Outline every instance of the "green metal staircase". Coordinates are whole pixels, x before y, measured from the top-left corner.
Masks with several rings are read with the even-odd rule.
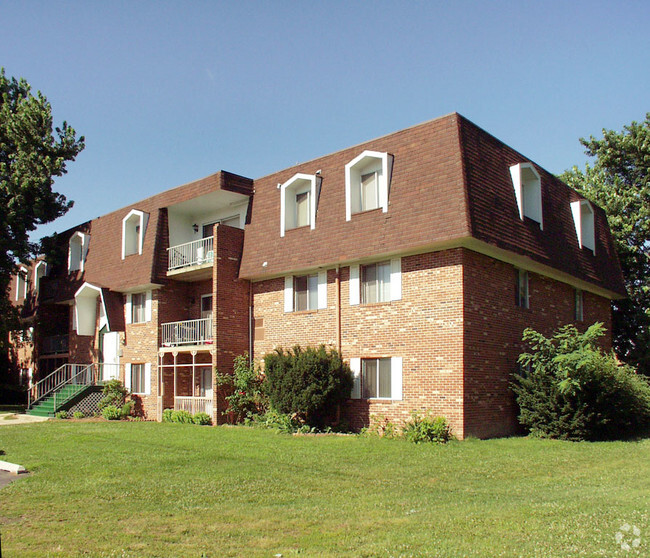
[[[26,413],[33,416],[54,417],[56,412],[65,409],[66,405],[91,388],[91,385],[80,385],[68,384],[57,390],[36,404]]]
[[[29,393],[28,415],[53,417],[57,411],[64,410],[81,395],[97,383],[97,379],[93,365],[81,364],[65,364],[33,386]]]

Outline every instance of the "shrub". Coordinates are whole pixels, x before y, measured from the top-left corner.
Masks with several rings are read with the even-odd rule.
[[[194,414],[193,420],[194,424],[201,425],[211,425],[212,423],[211,417],[206,413],[202,412],[201,412]]]
[[[132,414],[134,406],[134,402],[132,401],[128,401],[123,404],[121,408],[121,413],[123,418],[129,417]]]
[[[80,411],[75,411],[73,414],[73,418],[76,419],[80,419],[84,418],[84,413]]]
[[[256,427],[272,429],[285,433],[294,433],[299,431],[304,425],[294,417],[288,414],[280,413],[272,409],[261,415],[254,415],[246,421],[246,424]]]
[[[102,410],[102,415],[104,419],[109,420],[119,420],[123,418],[122,411],[121,409],[114,405],[106,405]]]
[[[400,436],[397,427],[383,415],[372,414],[374,415],[370,415],[370,425],[362,431],[363,434],[389,438],[394,438]]]
[[[125,403],[126,397],[129,392],[119,380],[110,380],[104,384],[103,393],[104,396],[98,404],[98,408],[100,411],[109,406],[113,406],[121,408]]]
[[[187,411],[183,410],[173,410],[171,417],[171,421],[175,423],[186,424],[193,424],[193,417],[191,413]]]
[[[63,410],[55,413],[55,417],[58,419],[67,419],[68,417],[68,412],[64,410]]]
[[[232,394],[226,397],[228,408],[223,414],[234,413],[239,420],[244,420],[256,415],[265,413],[268,408],[268,399],[262,390],[263,378],[256,366],[249,364],[249,354],[245,353],[235,358],[233,375],[225,374],[218,375],[219,384],[232,386]]]
[[[444,417],[436,416],[428,412],[422,413],[414,411],[410,419],[405,425],[403,429],[403,433],[406,439],[414,443],[432,442],[440,444],[443,444],[452,439],[451,429],[447,421]]]
[[[334,417],[337,405],[349,398],[352,387],[352,375],[350,369],[342,360],[336,350],[327,350],[322,344],[319,348],[303,348],[297,346],[292,350],[285,351],[280,348],[264,357],[266,379],[264,383],[264,389],[269,398],[270,406],[278,412],[291,415],[310,426],[321,428]]]
[[[173,422],[172,420],[172,416],[174,411],[171,409],[164,409],[162,415],[162,422]]]
[[[513,387],[520,410],[519,420],[533,435],[570,440],[592,440],[620,438],[641,429],[650,422],[650,385],[629,366],[619,364],[613,354],[604,354],[596,344],[605,331],[601,323],[595,323],[582,334],[572,325],[561,327],[550,339],[531,329],[524,330],[523,340],[530,346],[530,351],[519,356],[520,371],[514,375]]]

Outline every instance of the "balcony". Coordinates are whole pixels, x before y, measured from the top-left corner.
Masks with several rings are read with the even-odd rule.
[[[213,237],[209,237],[173,246],[167,249],[168,253],[168,276],[192,273],[186,280],[199,280],[211,277],[211,271],[214,259]]]
[[[193,345],[205,345],[212,344],[213,340],[212,331],[212,318],[204,318],[202,319],[190,320],[166,323],[162,323],[162,343],[163,347],[175,347]]]
[[[62,335],[58,335],[46,337],[43,338],[41,351],[42,355],[46,355],[67,354],[69,350],[69,337],[66,333]]]

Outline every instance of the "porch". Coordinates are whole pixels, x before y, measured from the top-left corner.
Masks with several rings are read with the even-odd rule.
[[[158,419],[162,421],[162,411],[166,409],[183,410],[193,414],[201,412],[208,414],[216,425],[217,419],[217,411],[216,388],[213,372],[213,350],[194,350],[184,351],[180,348],[171,352],[162,350],[159,353],[159,380]]]
[[[214,240],[213,235],[205,238],[200,239],[173,246],[167,249],[168,253],[168,276],[177,276],[176,279],[183,280],[195,280],[203,278],[207,278],[211,276],[214,259]]]
[[[211,345],[213,342],[212,319],[209,317],[199,319],[171,322],[162,324],[161,341],[163,347],[174,347],[192,345]]]

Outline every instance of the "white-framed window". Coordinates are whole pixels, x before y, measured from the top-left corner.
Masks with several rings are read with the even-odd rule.
[[[151,363],[127,363],[125,366],[125,387],[130,390],[131,393],[141,395],[149,395],[151,392]]]
[[[360,265],[351,265],[349,291],[350,305],[366,304],[401,300],[402,296],[401,258],[394,258],[389,261]]]
[[[388,358],[350,358],[350,366],[353,376],[353,385],[351,399],[371,399],[402,400],[402,357],[392,357]]]
[[[152,316],[152,291],[145,291],[147,292],[133,293],[128,293],[126,296],[126,300],[125,315],[127,324],[151,322]]]
[[[48,267],[46,262],[43,259],[36,264],[34,272],[34,289],[37,293],[40,289],[40,282],[43,277],[47,276]]]
[[[296,276],[289,276],[285,277],[284,301],[285,305],[284,310],[287,312],[322,309],[327,308],[327,271],[322,271],[316,274]]]
[[[582,200],[571,203],[571,208],[578,240],[580,248],[586,248],[590,250],[595,254],[595,235],[594,212],[593,208],[590,202],[586,200]]]
[[[541,185],[541,179],[534,166],[530,163],[520,163],[510,167],[510,171],[512,179],[515,196],[521,220],[528,218],[538,223],[541,229],[543,229],[543,219]]]
[[[68,268],[68,272],[79,271],[84,271],[85,261],[90,239],[90,235],[89,235],[76,231],[71,237],[69,241]]]
[[[580,322],[584,321],[584,300],[583,291],[579,289],[575,289],[574,294],[574,317],[575,321]]]
[[[352,214],[380,208],[387,213],[393,162],[393,156],[389,154],[367,150],[356,157],[345,166],[346,219],[351,220]]]
[[[516,306],[526,309],[529,309],[529,273],[525,270],[517,269],[515,275],[515,300]]]
[[[129,255],[142,254],[145,233],[149,218],[149,214],[133,208],[122,221],[122,259]]]
[[[295,228],[308,226],[312,229],[315,229],[316,214],[318,199],[318,189],[320,185],[320,176],[298,173],[285,183],[280,185],[281,197],[281,236],[284,236],[286,231]]]
[[[20,266],[17,274],[16,275],[16,287],[15,300],[17,301],[27,298],[28,288],[28,270],[25,266]]]

